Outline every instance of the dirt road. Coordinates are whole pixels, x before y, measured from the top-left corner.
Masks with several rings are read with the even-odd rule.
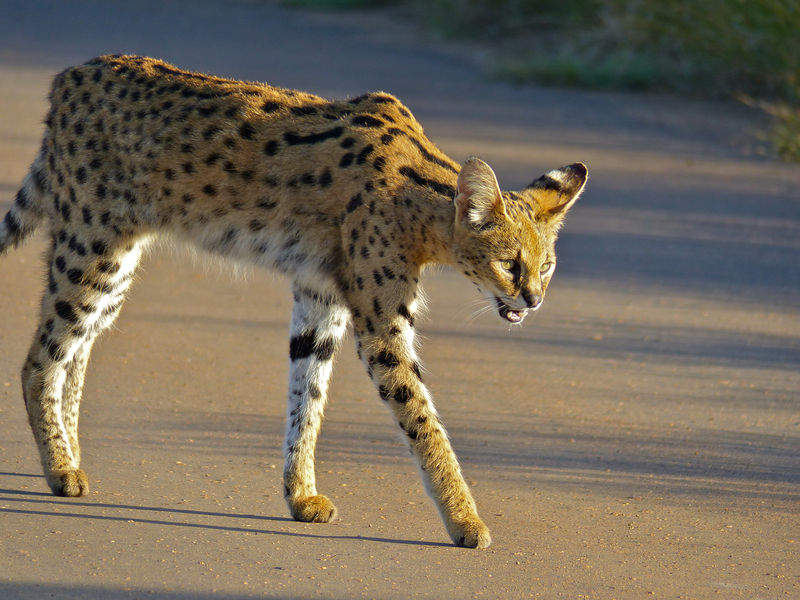
[[[435,142],[458,161],[475,153],[494,166],[504,188],[520,187],[545,170],[582,159],[593,175],[559,242],[559,268],[542,309],[520,329],[509,330],[491,316],[473,318],[476,296],[464,279],[450,272],[428,274],[429,318],[420,325],[428,381],[495,543],[485,552],[452,547],[401,441],[348,343],[336,364],[332,395],[318,453],[319,487],[334,499],[342,517],[329,525],[298,524],[287,518],[280,481],[290,299],[284,279],[258,271],[236,277],[175,252],[155,253],[146,261],[116,327],[96,344],[82,408],[83,462],[94,487],[86,499],[60,499],[48,495],[22,405],[18,373],[32,336],[41,289],[43,236],[0,260],[0,597],[5,598],[656,598],[799,598],[800,583],[800,169],[761,158],[753,150],[753,114],[729,106],[652,97],[511,87],[486,81],[465,58],[419,42],[383,16],[291,12],[258,2],[154,1],[0,2],[0,211],[5,212],[39,145],[48,81],[57,71],[101,53],[128,52],[157,56],[184,67],[341,97],[375,89],[391,91],[408,103]]]

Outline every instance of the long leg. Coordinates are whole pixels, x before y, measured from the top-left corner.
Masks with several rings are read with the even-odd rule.
[[[56,495],[79,496],[88,494],[88,480],[80,465],[77,426],[83,377],[92,344],[96,336],[113,321],[119,311],[141,252],[139,243],[132,241],[113,247],[103,241],[82,239],[78,233],[70,235],[62,231],[55,235],[49,254],[50,266],[47,288],[43,297],[40,325],[22,372],[23,393],[30,422],[48,483]]]
[[[84,378],[94,339],[87,339],[76,351],[74,356],[65,368],[65,379],[62,392],[62,398],[61,402],[64,426],[76,466],[80,464],[80,450],[78,432],[79,408],[83,390]]]
[[[426,490],[435,502],[450,536],[457,545],[471,547],[487,547],[491,542],[489,531],[478,515],[475,503],[461,472],[459,464],[433,403],[430,393],[422,381],[420,364],[414,348],[414,291],[410,289],[403,293],[396,287],[375,296],[372,306],[356,311],[360,316],[353,319],[358,352],[383,401],[388,405],[405,436],[421,471]]]
[[[316,443],[322,422],[333,358],[349,323],[349,313],[336,298],[294,286],[295,300],[291,323],[289,389],[285,446],[284,488],[286,501],[293,517],[300,521],[327,522],[336,516],[335,506],[326,496],[317,494],[314,463]]]

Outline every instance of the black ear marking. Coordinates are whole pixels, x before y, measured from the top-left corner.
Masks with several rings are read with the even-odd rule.
[[[551,171],[534,180],[526,189],[531,190],[538,205],[546,215],[553,216],[565,213],[579,197],[585,186],[588,176],[588,168],[582,163],[573,163],[573,164]]]

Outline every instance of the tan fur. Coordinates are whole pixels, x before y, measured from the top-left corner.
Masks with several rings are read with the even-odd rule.
[[[55,80],[42,148],[0,228],[0,251],[20,242],[45,221],[49,222],[48,282],[42,303],[41,320],[22,373],[25,402],[49,485],[56,494],[76,496],[88,493],[88,479],[80,468],[78,409],[86,366],[93,340],[118,314],[143,247],[156,236],[173,236],[215,254],[276,269],[292,277],[295,299],[290,338],[290,379],[286,437],[285,494],[292,516],[302,521],[328,521],[335,517],[336,507],[315,488],[314,451],[324,409],[333,357],[349,324],[354,329],[358,354],[405,436],[452,539],[461,546],[486,547],[490,542],[423,379],[413,340],[421,270],[429,264],[453,265],[474,282],[505,321],[515,323],[539,306],[554,270],[556,234],[564,214],[582,191],[588,172],[580,163],[547,174],[519,192],[501,192],[490,166],[473,158],[460,167],[431,143],[408,109],[387,93],[371,93],[347,101],[330,101],[309,94],[182,71],[155,59],[108,55],[63,72]]]

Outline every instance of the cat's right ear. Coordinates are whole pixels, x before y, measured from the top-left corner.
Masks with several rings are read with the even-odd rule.
[[[457,182],[457,191],[454,201],[458,221],[477,229],[482,229],[494,223],[497,219],[505,214],[505,209],[500,189],[495,175],[490,166],[478,158],[472,157],[462,165]]]

